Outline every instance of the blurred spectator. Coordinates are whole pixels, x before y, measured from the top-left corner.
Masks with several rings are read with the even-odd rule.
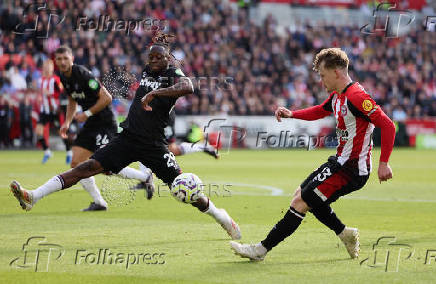
[[[177,36],[172,48],[174,57],[181,61],[184,73],[192,78],[196,87],[195,94],[179,100],[176,109],[178,114],[272,115],[275,106],[284,105],[296,109],[322,102],[327,95],[320,85],[318,75],[312,71],[312,59],[321,48],[335,46],[345,49],[351,59],[350,74],[352,79],[360,82],[393,119],[402,121],[410,117],[436,116],[436,75],[434,70],[436,65],[436,38],[433,33],[420,30],[411,30],[407,36],[395,39],[362,34],[357,27],[311,26],[302,22],[292,29],[285,29],[283,34],[277,34],[277,20],[270,14],[260,26],[253,23],[248,9],[233,9],[228,2],[218,0],[202,1],[162,0],[146,1],[60,0],[47,2],[50,9],[66,19],[59,25],[53,16],[47,39],[36,38],[47,33],[49,17],[44,9],[31,11],[24,16],[22,12],[28,1],[16,0],[4,5],[1,14],[0,27],[2,31],[0,42],[4,54],[31,55],[33,64],[10,59],[0,71],[0,78],[3,82],[0,92],[10,92],[30,86],[40,77],[39,62],[49,57],[60,44],[69,44],[73,49],[76,64],[84,64],[97,76],[101,78],[117,65],[125,65],[129,71],[139,75],[146,59],[146,50],[151,41],[151,29],[158,27]],[[103,26],[96,30],[88,30],[87,26],[75,31],[70,28],[77,25],[78,16],[85,16],[96,25],[100,15],[109,15],[111,19],[140,19],[166,20],[163,25],[147,26],[128,34],[124,31],[105,31]],[[23,23],[22,28],[31,27],[38,12],[40,17],[35,34],[18,35],[11,32],[17,23]],[[370,15],[371,9],[364,5],[361,12]],[[223,81],[218,78],[231,78]]]
[[[33,146],[33,136],[32,113],[32,109],[33,107],[30,101],[30,100],[29,96],[25,95],[23,99],[20,102],[19,107],[20,119],[21,141],[21,145],[24,147],[29,147]]]
[[[11,121],[11,115],[12,113],[10,108],[9,103],[4,97],[4,95],[0,95],[0,148],[9,147],[10,143],[9,138],[9,132]]]

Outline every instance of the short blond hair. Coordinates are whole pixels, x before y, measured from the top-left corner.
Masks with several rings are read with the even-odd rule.
[[[348,56],[347,55],[344,51],[339,48],[329,48],[325,49],[322,49],[315,57],[313,64],[313,70],[317,72],[319,71],[320,66],[323,61],[324,63],[324,67],[328,69],[334,69],[338,68],[342,69],[344,68],[348,68],[349,62]]]

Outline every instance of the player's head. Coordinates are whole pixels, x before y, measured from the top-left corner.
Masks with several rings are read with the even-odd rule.
[[[63,73],[69,72],[69,70],[71,70],[73,63],[73,59],[74,59],[71,48],[65,45],[63,45],[56,49],[55,54],[55,62],[60,71]]]
[[[54,67],[53,65],[53,61],[50,59],[48,59],[43,62],[42,71],[43,76],[48,77],[52,76],[53,74]]]
[[[168,68],[168,65],[170,61],[172,56],[170,52],[169,41],[170,38],[175,37],[172,35],[165,34],[158,32],[153,38],[153,44],[150,46],[148,56],[148,63],[150,67],[153,72],[160,72]]]
[[[313,70],[319,73],[323,85],[329,93],[335,91],[343,81],[344,79],[348,77],[348,68],[349,60],[347,55],[344,51],[339,48],[326,48],[328,49],[323,49],[317,54],[313,63]]]

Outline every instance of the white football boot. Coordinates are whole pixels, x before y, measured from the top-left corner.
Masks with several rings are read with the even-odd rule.
[[[344,244],[351,258],[356,258],[359,256],[360,248],[359,237],[359,233],[357,228],[351,228],[345,227],[345,228],[338,236]]]
[[[33,205],[33,197],[31,192],[24,189],[21,186],[17,181],[13,181],[10,185],[11,191],[19,202],[23,210],[29,211],[32,209]]]
[[[225,222],[219,224],[222,226],[222,227],[234,241],[235,240],[241,239],[241,234],[240,229],[238,225],[229,215],[226,211],[225,209],[219,209],[225,217]]]
[[[243,258],[248,258],[252,261],[263,261],[267,253],[267,248],[263,247],[261,243],[255,244],[241,244],[237,242],[233,241],[230,241],[231,248],[234,252],[237,256],[238,255]]]

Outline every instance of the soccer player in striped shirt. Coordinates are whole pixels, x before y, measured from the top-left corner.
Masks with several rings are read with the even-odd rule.
[[[279,122],[284,118],[291,118],[305,120],[316,120],[331,115],[335,115],[338,144],[336,155],[329,157],[327,162],[322,165],[312,173],[306,179],[297,189],[294,195],[289,208],[285,215],[272,229],[265,239],[256,244],[242,244],[232,241],[231,247],[237,255],[257,261],[263,260],[267,253],[297,229],[309,210],[319,221],[335,232],[344,244],[351,258],[357,258],[360,250],[358,230],[344,225],[329,205],[340,197],[362,188],[368,180],[372,165],[371,159],[372,139],[372,133],[375,126],[381,128],[382,137],[381,146],[381,153],[378,170],[378,177],[380,182],[385,181],[392,178],[392,171],[388,163],[389,158],[393,148],[395,136],[395,127],[393,123],[359,83],[352,81],[348,74],[348,67],[349,61],[345,52],[338,48],[328,48],[320,51],[316,56],[313,69],[319,73],[323,85],[330,95],[322,104],[296,111],[291,111],[283,107],[279,107],[274,114]]]

